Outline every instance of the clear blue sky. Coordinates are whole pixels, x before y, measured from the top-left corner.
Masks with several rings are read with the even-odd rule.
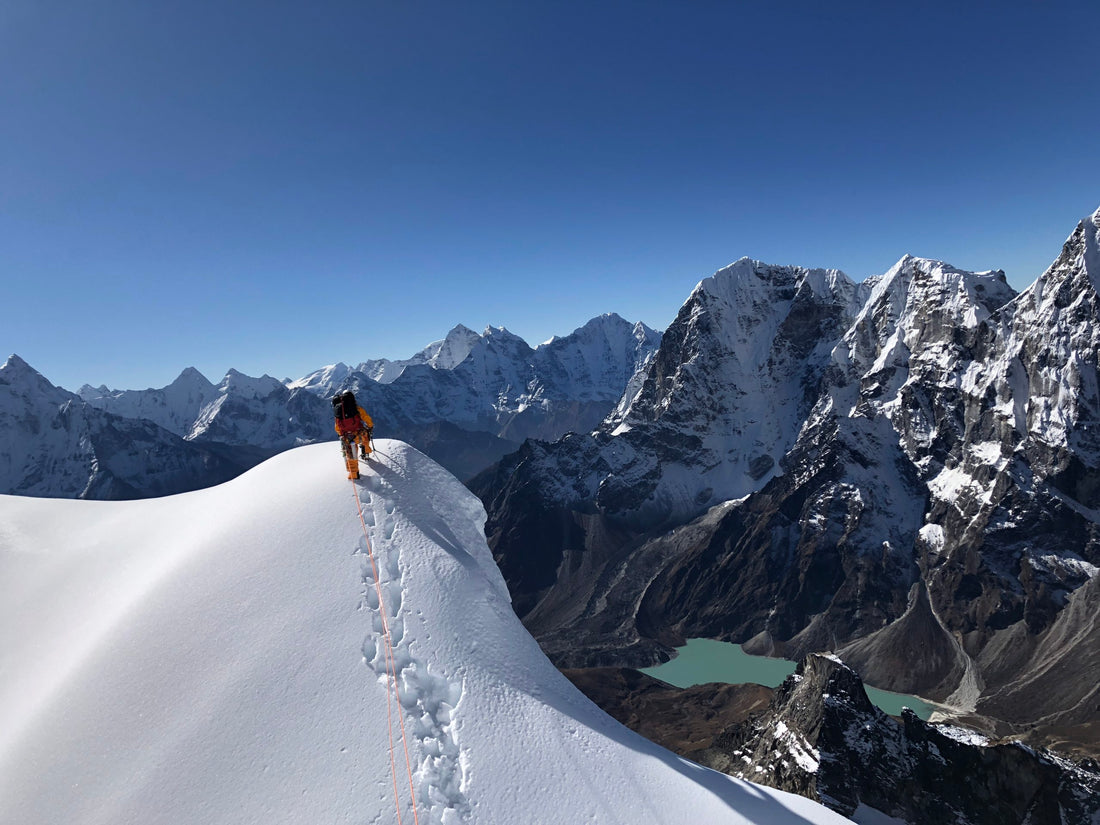
[[[0,12],[0,357],[16,351],[55,383],[74,389],[84,382],[122,388],[162,386],[191,364],[216,381],[228,368],[292,378],[331,362],[407,356],[458,323],[503,325],[534,344],[608,311],[664,328],[697,281],[744,254],[773,263],[841,268],[856,280],[884,271],[907,251],[971,269],[1003,268],[1020,289],[1048,265],[1077,221],[1100,206],[1100,91],[1096,71],[1100,2],[937,3],[478,1],[233,2],[200,0],[6,0]]]

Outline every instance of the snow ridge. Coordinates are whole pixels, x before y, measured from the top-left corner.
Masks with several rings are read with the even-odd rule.
[[[226,484],[192,493],[136,502],[79,502],[0,496],[0,575],[13,597],[0,601],[0,822],[171,822],[177,825],[261,825],[272,822],[393,822],[394,809],[385,708],[390,698],[377,638],[381,621],[353,496],[358,496],[375,550],[397,663],[401,710],[410,733],[415,784],[422,824],[564,822],[749,825],[755,823],[832,825],[846,821],[818,804],[691,765],[622,727],[597,709],[550,664],[510,609],[507,589],[485,541],[481,502],[438,465],[400,442],[382,439],[360,482],[348,484],[335,446],[323,443],[285,452]]]

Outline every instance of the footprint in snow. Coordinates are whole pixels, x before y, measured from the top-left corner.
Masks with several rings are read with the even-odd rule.
[[[361,645],[364,661],[387,691],[391,690],[390,662],[384,642],[384,632],[388,628],[392,652],[392,667],[396,670],[398,701],[406,716],[413,739],[411,743],[417,803],[433,825],[458,825],[469,821],[471,807],[463,791],[467,771],[464,756],[456,738],[455,723],[463,692],[462,684],[432,671],[427,662],[414,656],[405,634],[405,621],[401,611],[405,595],[403,587],[397,546],[390,544],[394,530],[393,507],[387,504],[382,507],[382,536],[373,549],[380,572],[385,623],[381,612],[372,566],[367,562],[362,565],[362,596],[360,610],[364,605],[372,612],[371,632]],[[370,525],[375,525],[373,510]]]

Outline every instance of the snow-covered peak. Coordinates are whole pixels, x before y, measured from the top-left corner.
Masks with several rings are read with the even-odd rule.
[[[1095,303],[1100,292],[1100,209],[1092,215],[1081,220],[1065,242],[1060,255],[1040,277],[1019,295],[1013,308],[1013,314],[1020,312],[1033,313],[1043,317],[1046,323],[1057,323],[1064,310],[1081,302]]]
[[[626,436],[601,452],[609,470],[599,483],[597,502],[613,510],[644,511],[655,519],[687,517],[714,503],[741,497],[759,488],[780,471],[780,460],[794,441],[832,347],[859,308],[860,288],[839,271],[774,265],[743,258],[699,282],[664,335],[640,388],[632,381],[628,396],[600,428],[609,437]]]
[[[426,363],[437,369],[452,369],[464,360],[481,337],[475,332],[462,324],[458,324],[440,341],[434,342],[419,353],[411,361],[419,363]]]
[[[661,331],[652,328],[642,322],[636,322],[633,327],[633,334],[636,340],[653,340],[659,342],[661,335]]]
[[[9,383],[16,381],[45,379],[25,361],[19,355],[12,353],[0,368],[0,371]]]
[[[569,336],[556,336],[547,343],[539,345],[538,349],[560,345],[564,341],[571,339],[581,342],[603,341],[612,340],[617,342],[627,338],[634,338],[637,325],[631,324],[615,313],[608,313],[591,319],[583,325],[574,330]]]
[[[871,369],[886,353],[891,359],[906,358],[897,348],[902,345],[910,352],[950,345],[953,330],[974,328],[1014,298],[1016,294],[1001,271],[973,272],[958,269],[941,261],[906,254],[885,274],[875,280],[865,304],[835,353],[839,361]],[[881,369],[885,363],[879,363],[872,369]]]
[[[0,385],[6,387],[9,394],[56,404],[61,404],[76,398],[74,394],[54,385],[16,354],[12,354],[0,368]]]
[[[633,324],[614,313],[607,313],[590,320],[567,336],[554,338],[538,346],[534,353],[536,380],[535,392],[545,396],[586,401],[601,400],[611,404],[620,399],[624,388],[657,348],[661,335],[640,323]]]
[[[33,368],[18,355],[13,352],[8,358],[4,364],[0,368],[3,370],[10,370],[12,375],[22,372],[33,371]]]
[[[222,393],[232,393],[242,398],[263,398],[284,389],[285,385],[278,380],[266,374],[258,378],[248,376],[236,370],[231,368],[216,389]]]
[[[594,317],[567,336],[554,336],[535,347],[536,352],[562,346],[561,342],[569,340],[578,341],[612,340],[619,341],[625,335],[632,337],[638,345],[651,344],[655,347],[659,342],[661,334],[640,321],[632,324],[616,313],[612,312]]]
[[[512,612],[506,587],[485,543],[481,502],[434,463],[400,442],[383,441],[374,465],[350,485],[330,444],[289,451],[221,487],[141,502],[78,502],[0,497],[0,572],[8,596],[0,604],[0,822],[171,822],[177,825],[252,825],[269,822],[374,822],[413,821],[409,784],[415,793],[421,824],[576,822],[728,825],[838,823],[847,821],[810,800],[757,786],[688,763],[620,726],[583,697],[549,662]],[[394,704],[386,666],[394,662],[402,704]],[[399,730],[407,731],[409,779]],[[387,657],[386,627],[394,655]]]
[[[1080,221],[1049,268],[1002,311],[1003,360],[991,374],[997,376],[993,390],[1017,433],[1030,432],[1039,444],[1070,444],[1090,467],[1100,460],[1100,431],[1093,424],[1100,419],[1100,362],[1100,210]]]
[[[334,390],[351,374],[352,370],[348,365],[341,362],[321,368],[299,379],[286,382],[287,388],[292,390],[301,389],[327,396],[333,394]]]
[[[214,388],[214,384],[207,379],[201,372],[194,367],[186,367],[180,374],[165,390],[172,389],[185,392],[194,390],[197,391],[208,392]]]
[[[1095,290],[1100,294],[1100,208],[1088,219],[1091,226],[1087,227],[1084,236],[1083,263]]]
[[[502,344],[510,346],[517,346],[521,345],[526,348],[530,347],[520,336],[516,335],[503,326],[499,327],[494,327],[488,324],[479,340],[486,342],[491,342],[498,345]]]
[[[751,326],[751,320],[746,313],[745,306],[760,306],[762,302],[772,301],[791,302],[801,291],[802,299],[821,300],[856,308],[858,287],[843,272],[833,269],[807,269],[802,267],[771,265],[745,256],[698,283],[684,306],[724,306],[738,313]],[[739,326],[745,328],[743,321]]]

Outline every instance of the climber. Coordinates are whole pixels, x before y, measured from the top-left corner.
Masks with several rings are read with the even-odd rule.
[[[333,397],[332,402],[335,419],[334,427],[340,438],[349,478],[354,480],[359,477],[356,446],[358,443],[362,460],[367,460],[372,450],[373,421],[363,408],[358,406],[354,394],[349,389]]]

